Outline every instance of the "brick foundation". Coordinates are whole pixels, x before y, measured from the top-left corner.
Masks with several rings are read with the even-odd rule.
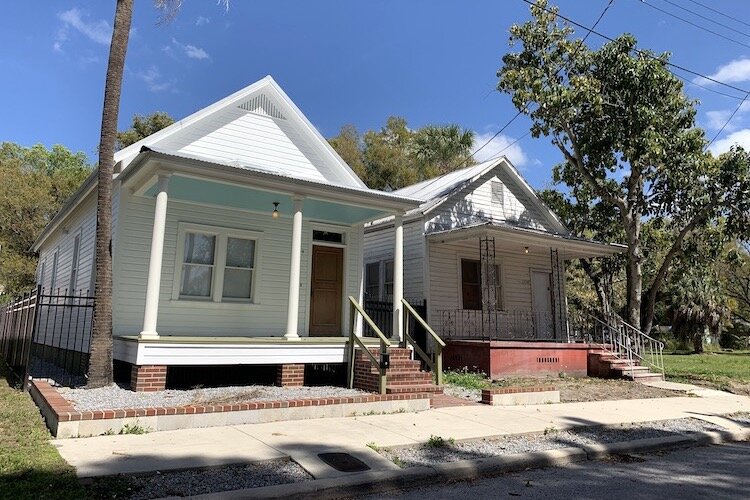
[[[162,365],[133,365],[131,369],[131,389],[136,392],[151,392],[164,390],[166,385],[167,367]]]
[[[276,385],[283,387],[300,387],[304,385],[304,364],[282,364],[277,367]]]

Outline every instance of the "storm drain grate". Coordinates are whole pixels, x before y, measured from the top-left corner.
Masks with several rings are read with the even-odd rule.
[[[317,456],[328,465],[337,470],[343,472],[358,472],[370,470],[369,466],[357,458],[347,453],[321,453]]]

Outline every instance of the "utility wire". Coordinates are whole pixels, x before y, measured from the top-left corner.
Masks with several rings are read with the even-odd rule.
[[[745,43],[736,39],[726,36],[718,32],[701,25],[693,22],[685,18],[661,8],[656,6],[655,5],[644,0],[639,0],[641,4],[645,5],[655,10],[681,21],[694,27],[724,39],[745,47],[750,49],[750,44]]]
[[[736,29],[728,25],[718,21],[693,10],[683,6],[671,0],[661,0],[664,2],[674,7],[682,10],[694,15],[695,16],[715,24],[733,32],[746,37],[750,37],[750,35],[742,31]]]
[[[480,151],[486,147],[514,122],[514,121],[528,109],[526,106],[523,110],[519,111],[499,130],[494,135],[481,146],[455,165],[451,167],[450,171],[455,170],[477,154]],[[601,21],[606,13],[615,1],[613,0],[609,0],[605,7],[592,26],[596,27]],[[512,142],[499,152],[503,152],[516,143],[521,139],[529,134],[528,132]],[[589,31],[581,41],[581,44],[577,47],[573,53],[574,56],[583,45],[590,33]],[[495,153],[488,161],[499,156],[499,153]],[[559,73],[560,69],[556,72]]]
[[[675,68],[695,76],[697,76],[717,84],[740,92],[746,95],[749,91],[718,80],[714,78],[695,71],[680,65],[667,61],[663,61],[656,56],[640,49],[634,47],[634,51],[640,55],[659,61],[669,67]],[[559,13],[543,7],[539,6],[534,2],[530,0],[520,0],[532,6],[537,7],[564,20],[569,23],[590,33],[593,33],[602,38],[611,42],[616,40],[593,29],[579,23]],[[678,78],[680,77],[672,72]]]
[[[744,25],[750,27],[750,23],[743,21],[725,13],[718,10],[708,5],[706,5],[696,0],[687,0],[692,3],[702,7],[706,9],[736,22]]]
[[[750,92],[748,92],[742,100],[737,106],[722,126],[705,147],[705,151],[712,145],[725,129],[737,113],[739,112],[743,105],[750,96]]]

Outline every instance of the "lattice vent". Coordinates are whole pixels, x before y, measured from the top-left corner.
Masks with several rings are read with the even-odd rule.
[[[555,364],[559,363],[559,357],[537,357],[537,363],[550,364]]]
[[[260,94],[255,97],[239,105],[238,107],[243,110],[268,116],[279,119],[286,120],[285,116],[281,113],[273,102],[264,94]]]

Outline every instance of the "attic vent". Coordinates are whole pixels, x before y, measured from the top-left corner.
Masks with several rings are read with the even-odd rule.
[[[491,183],[491,200],[493,204],[503,205],[504,195],[503,189],[503,185],[500,181],[494,180]]]
[[[264,94],[261,94],[239,105],[238,107],[243,110],[268,116],[279,119],[286,119],[271,100]]]

